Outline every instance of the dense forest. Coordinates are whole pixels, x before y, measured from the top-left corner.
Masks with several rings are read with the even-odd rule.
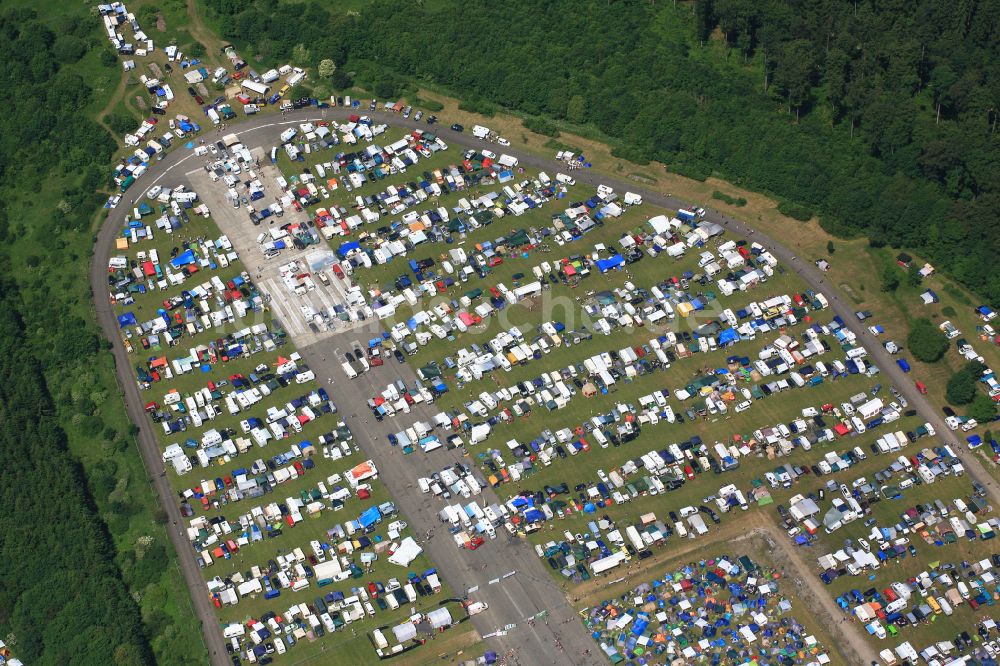
[[[138,611],[117,569],[106,526],[100,521],[80,467],[68,453],[66,435],[60,427],[38,363],[23,345],[26,332],[18,314],[21,305],[16,287],[6,278],[0,281],[0,498],[0,534],[0,580],[0,622],[10,630],[17,656],[29,664],[93,664],[138,665],[153,661]]]
[[[0,135],[0,333],[0,581],[0,636],[26,664],[125,665],[159,663],[204,663],[206,654],[162,522],[146,479],[115,384],[111,356],[105,353],[96,325],[86,276],[98,212],[104,200],[116,141],[96,119],[115,92],[123,74],[118,58],[101,34],[101,22],[86,3],[43,3],[29,9],[29,1],[11,0],[0,12],[0,84],[6,93]]]
[[[224,35],[253,49],[265,61],[332,58],[338,66],[335,83],[348,83],[347,72],[368,72],[391,83],[393,75],[445,88],[461,99],[490,102],[520,112],[596,129],[616,143],[619,153],[639,161],[656,158],[677,172],[697,177],[714,174],[818,213],[825,228],[840,235],[867,234],[873,244],[915,248],[982,297],[1000,304],[1000,272],[991,270],[1000,237],[1000,3],[983,0],[889,0],[697,0],[693,3],[554,0],[503,2],[432,0],[405,3],[378,0],[347,13],[320,2],[205,0]]]

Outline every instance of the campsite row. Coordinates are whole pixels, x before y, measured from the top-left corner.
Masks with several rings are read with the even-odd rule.
[[[179,496],[191,545],[205,571],[207,591],[221,614],[245,630],[226,638],[234,656],[261,662],[351,624],[363,629],[403,616],[398,596],[361,598],[352,588],[389,585],[391,579],[405,578],[400,595],[412,588],[431,612],[442,587],[379,482],[375,464],[359,458],[350,428],[338,417],[336,404],[295,351],[285,333],[269,316],[268,300],[248,274],[227,237],[217,235],[209,210],[194,191],[156,186],[127,218],[109,266],[109,295],[117,311],[124,340],[135,361],[139,386],[152,394],[146,409],[161,434],[163,454]],[[278,615],[268,610],[278,596],[305,594],[326,585],[346,600],[359,596],[358,602],[328,604],[323,612],[309,599],[296,604],[299,611]],[[255,545],[264,540],[280,554],[270,558]],[[195,486],[182,480],[196,470],[202,471]],[[351,519],[330,520],[339,511],[346,511]],[[234,515],[236,503],[248,505]],[[277,632],[269,621],[280,621]]]

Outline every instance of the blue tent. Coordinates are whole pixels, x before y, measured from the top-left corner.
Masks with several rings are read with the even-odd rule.
[[[545,519],[545,515],[540,511],[536,509],[530,509],[524,513],[524,519],[530,523],[543,521]]]
[[[381,519],[381,514],[377,506],[373,506],[360,515],[358,521],[364,529],[377,522]]]
[[[360,248],[360,243],[353,241],[349,241],[351,242],[344,243],[338,248],[337,253],[339,257],[344,258],[352,251]]]
[[[600,259],[595,263],[602,274],[610,270],[618,268],[624,264],[624,258],[619,253],[607,259]]]
[[[118,316],[119,327],[124,328],[127,326],[132,326],[136,325],[137,321],[134,313],[131,311]]]
[[[718,344],[721,345],[733,343],[739,341],[739,334],[734,328],[730,327],[720,333],[718,340]]]
[[[179,255],[171,260],[171,267],[178,268],[195,262],[194,252],[189,249]]]

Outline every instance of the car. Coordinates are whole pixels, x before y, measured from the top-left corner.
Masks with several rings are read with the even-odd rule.
[[[196,94],[194,97],[195,101],[200,105],[204,105],[204,100],[201,96]]]
[[[496,141],[500,145],[505,147],[510,146],[510,142],[505,138],[501,137],[498,137]]]
[[[460,124],[456,123],[452,125],[451,124],[451,129],[456,132],[460,133],[464,131],[464,127]]]

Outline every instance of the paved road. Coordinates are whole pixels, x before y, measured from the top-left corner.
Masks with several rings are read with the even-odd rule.
[[[138,443],[146,471],[153,476],[151,480],[168,518],[167,531],[178,557],[178,562],[189,591],[195,613],[200,622],[211,662],[215,666],[225,666],[230,663],[225,648],[221,631],[193,550],[181,528],[184,524],[176,497],[168,481],[157,441],[150,422],[144,411],[144,405],[125,349],[117,330],[117,322],[108,298],[107,270],[108,262],[126,207],[114,210],[98,234],[90,274],[90,279],[97,317],[106,338],[114,342],[113,351],[119,383],[123,387],[125,404],[130,420],[139,427]]]
[[[490,594],[492,608],[476,625],[479,629],[487,619],[507,618],[511,610],[518,615],[540,607],[558,613],[565,606],[536,556],[523,544],[506,545],[495,542],[472,554],[436,545],[446,539],[436,535],[427,548],[445,573],[446,580],[458,590],[468,582],[479,582],[473,563],[486,563],[489,572],[525,565],[519,574],[495,586],[499,592]],[[115,235],[130,207],[124,204],[110,214],[97,239],[91,278],[98,318],[106,337],[115,342],[114,352],[130,418],[141,427],[139,443],[146,466],[154,475],[154,485],[171,521],[179,520],[177,506],[167,480],[159,475],[163,469],[158,447],[142,409],[142,402],[116,328],[114,317],[106,298],[106,267]],[[938,414],[853,314],[853,310],[810,262],[797,257],[794,250],[711,209],[705,216],[735,233],[764,244],[784,264],[793,268],[812,289],[824,292],[832,308],[858,336],[886,377],[892,380],[922,417],[933,425],[945,442],[958,443]],[[425,471],[419,457],[393,460],[394,453],[385,451],[381,441],[389,426],[370,426],[360,429],[362,445],[381,465],[386,482],[414,527],[426,525],[436,512],[413,510],[420,504],[406,501],[412,495],[403,481]],[[558,630],[564,634],[563,645],[576,646],[590,643],[577,622],[557,626],[551,617],[549,626],[521,627],[504,637],[498,637],[502,647],[513,646],[532,664],[554,659],[559,663],[583,663],[578,653],[565,654],[550,648]],[[223,664],[225,655],[215,618],[191,549],[182,534],[170,532],[198,615],[203,624],[213,663]],[[250,148],[277,144],[276,134],[283,125],[325,119],[343,119],[353,111],[337,107],[323,112],[311,108],[288,113],[284,116],[256,116],[223,131],[237,133]],[[603,182],[620,191],[636,191],[649,204],[670,209],[690,207],[690,203],[626,182],[581,169],[573,174],[577,182],[595,186]],[[201,164],[191,151],[176,150],[154,165],[137,186],[140,192],[152,186],[179,167],[178,175]],[[330,353],[335,338],[303,351],[321,375],[340,381]],[[974,456],[960,452],[968,474],[985,486],[994,502],[1000,503],[1000,486]],[[465,147],[497,147],[438,125],[433,129],[447,142]],[[555,171],[561,164],[537,155],[506,148],[524,166]],[[353,390],[333,394],[344,409],[362,415],[353,406],[367,397],[367,391]],[[427,126],[391,113],[376,112],[368,114],[378,121],[409,128]],[[413,380],[408,368],[399,370],[406,380]],[[456,562],[456,557],[468,561],[457,567],[447,565]],[[358,389],[371,379],[363,379],[351,388]]]

